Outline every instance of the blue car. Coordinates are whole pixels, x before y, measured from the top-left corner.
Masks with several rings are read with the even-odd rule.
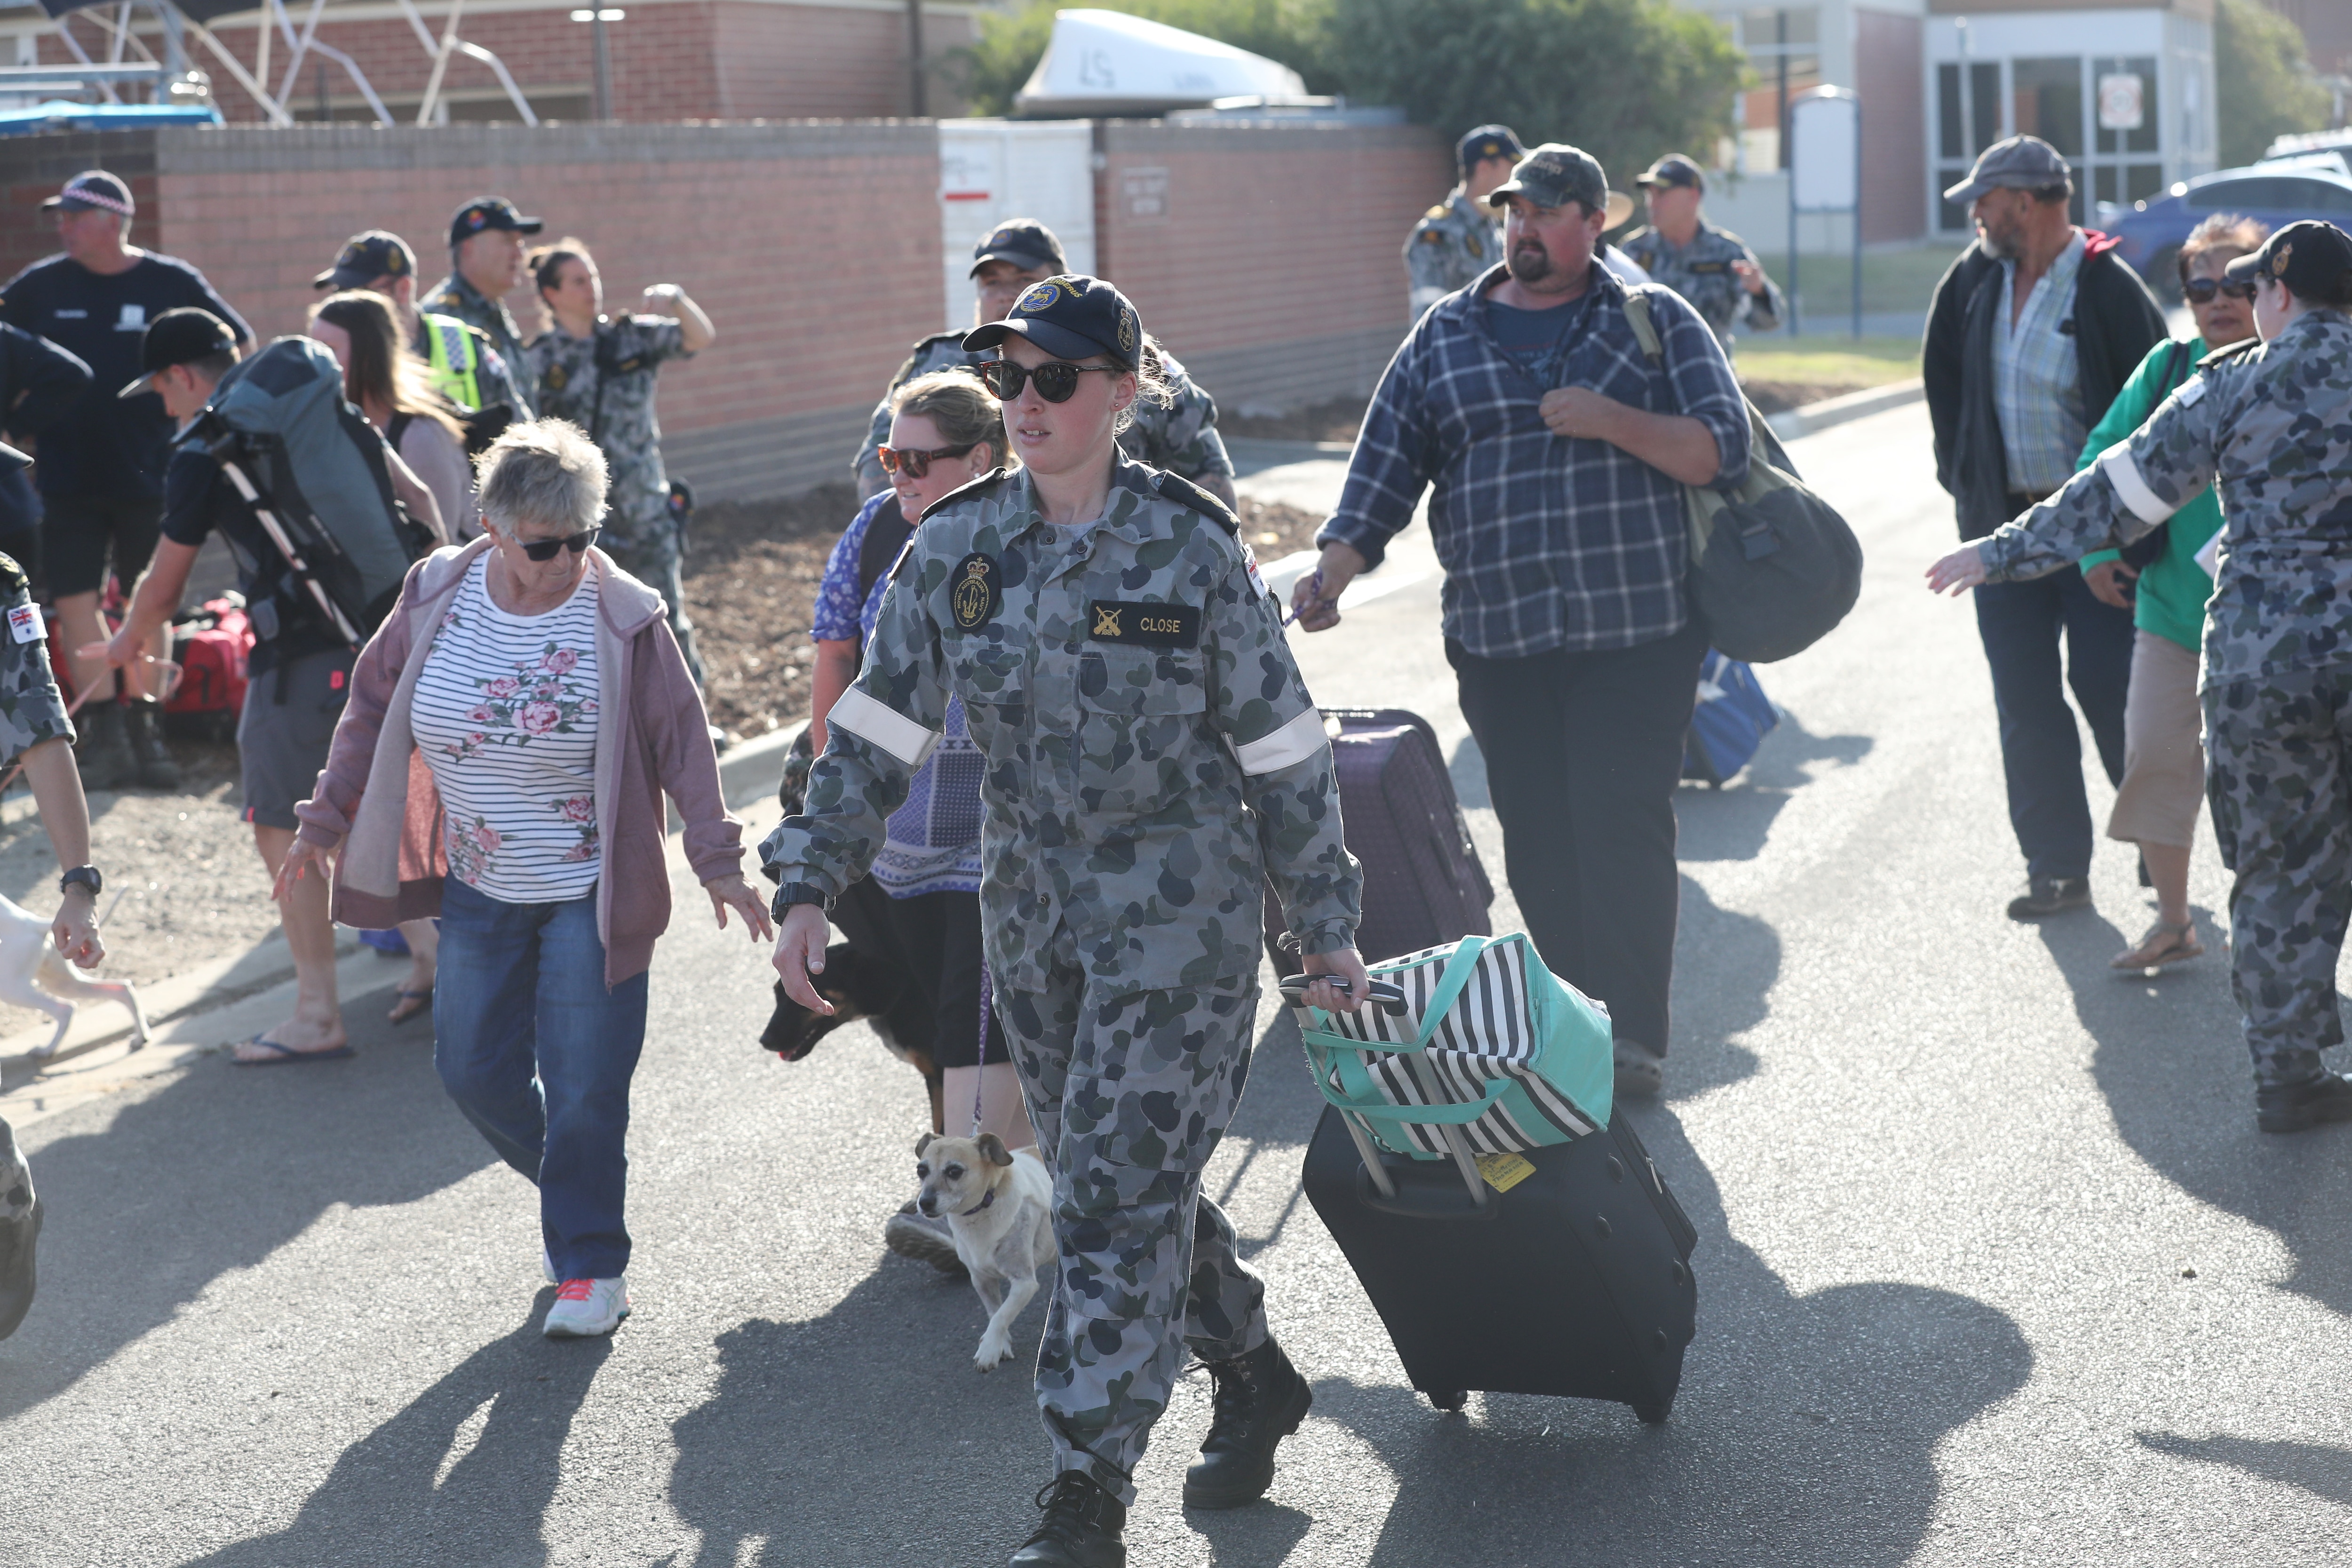
[[[2104,225],[2118,237],[2117,254],[2138,270],[2159,298],[2170,303],[2180,299],[2177,256],[2181,243],[2200,222],[2218,212],[2253,217],[2275,228],[2303,219],[2319,219],[2352,229],[2352,168],[2341,152],[2317,152],[2294,154],[2201,176],[2172,186],[2167,195],[2118,212]]]

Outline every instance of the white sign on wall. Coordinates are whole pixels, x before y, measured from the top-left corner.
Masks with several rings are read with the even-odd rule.
[[[1853,96],[1824,89],[1800,97],[1790,104],[1791,150],[1791,202],[1796,211],[1853,211],[1858,205],[1859,101]]]
[[[2098,124],[2102,130],[2128,132],[2142,129],[2144,122],[2144,85],[2141,77],[2134,72],[2102,75],[2097,83]]]

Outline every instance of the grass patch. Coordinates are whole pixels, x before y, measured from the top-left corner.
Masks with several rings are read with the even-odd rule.
[[[1889,337],[1790,339],[1777,336],[1742,338],[1735,362],[1742,379],[1805,385],[1835,385],[1849,389],[1874,386],[1914,378],[1919,374],[1919,343],[1909,338]]]
[[[1865,312],[1927,311],[1937,284],[1964,247],[1957,238],[1913,249],[1866,253],[1863,260],[1863,305]],[[1843,331],[1852,306],[1852,255],[1803,254],[1797,281],[1801,292],[1808,331]],[[1789,282],[1789,258],[1785,252],[1759,256],[1770,277],[1785,289]]]

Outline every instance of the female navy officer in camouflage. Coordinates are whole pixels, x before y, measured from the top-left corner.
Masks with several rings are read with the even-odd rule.
[[[1330,746],[1285,640],[1280,616],[1223,507],[1185,480],[1135,464],[1117,451],[1117,432],[1139,395],[1139,318],[1114,287],[1088,277],[1042,280],[964,344],[1004,351],[982,374],[1003,403],[1016,470],[993,473],[934,505],[896,569],[858,679],[830,710],[828,748],[811,771],[805,816],[787,819],[761,847],[779,889],[777,967],[801,1005],[829,1011],[807,981],[826,948],[823,905],[866,870],[957,696],[986,759],[982,839],[987,957],[1043,1155],[1053,1171],[1059,1264],[1037,1371],[1037,1393],[1057,1458],[1041,1525],[1014,1564],[1118,1565],[1134,1468],[1189,1347],[1216,1377],[1215,1421],[1184,1486],[1193,1506],[1237,1506],[1270,1484],[1275,1445],[1302,1420],[1311,1395],[1267,1331],[1261,1280],[1239,1260],[1230,1223],[1200,1191],[1201,1173],[1232,1115],[1250,1058],[1260,955],[1259,887],[1268,876],[1303,949],[1317,1005],[1353,1007],[1367,980],[1353,945],[1360,878],[1344,847]]]
[[[2160,525],[2211,484],[2219,489],[2224,516],[2213,595],[2207,604],[2201,681],[2209,803],[2224,860],[2236,875],[2231,895],[2232,981],[2256,1074],[2258,1126],[2279,1133],[2352,1118],[2352,1080],[2324,1069],[2319,1052],[2344,1040],[2335,978],[2352,907],[2352,237],[2329,224],[2302,221],[2278,230],[2260,250],[2228,264],[2229,280],[2255,279],[2256,339],[2216,352],[2131,436],[2032,510],[1928,569],[1936,590],[2039,575],[2074,563],[2112,533],[2126,545]]]

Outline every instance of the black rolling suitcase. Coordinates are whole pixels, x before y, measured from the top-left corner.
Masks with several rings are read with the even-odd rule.
[[[1413,1385],[1442,1410],[1460,1409],[1469,1390],[1571,1396],[1624,1402],[1646,1423],[1665,1421],[1679,1384],[1684,1352],[1695,1333],[1696,1284],[1688,1261],[1696,1234],[1622,1114],[1603,1131],[1517,1154],[1481,1156],[1475,1202],[1461,1159],[1423,1162],[1365,1148],[1336,1109],[1327,1106],[1305,1160],[1304,1190],[1377,1308]],[[1376,1158],[1387,1189],[1367,1171],[1366,1155]]]

